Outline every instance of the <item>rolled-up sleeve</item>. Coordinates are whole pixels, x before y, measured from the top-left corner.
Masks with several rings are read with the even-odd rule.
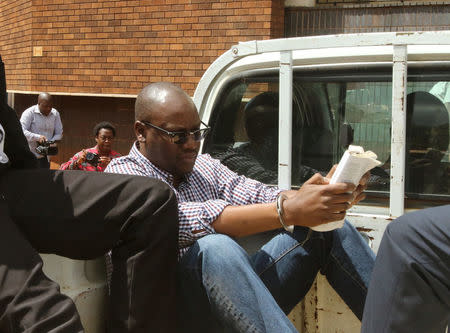
[[[211,225],[220,215],[225,208],[230,205],[236,206],[243,205],[270,202],[274,201],[280,190],[276,188],[269,187],[257,181],[238,175],[216,160],[204,154],[201,158],[211,168],[204,168],[203,173],[204,177],[199,178],[195,184],[191,184],[196,193],[205,192],[216,192],[216,197],[200,202],[191,201],[179,192],[179,220],[180,224],[179,243],[181,249],[189,246],[198,239],[209,234],[215,233],[214,229]]]
[[[208,200],[204,202],[180,202],[178,206],[179,210],[179,244],[180,248],[186,247],[192,244],[196,240],[206,235],[215,233],[214,229],[211,225],[219,216],[229,203],[223,200]]]

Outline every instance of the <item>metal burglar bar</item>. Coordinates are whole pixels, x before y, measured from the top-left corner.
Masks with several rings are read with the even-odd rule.
[[[407,74],[407,45],[394,45],[393,52],[393,77],[392,90],[392,130],[391,153],[391,162],[390,205],[389,214],[393,217],[397,217],[403,214],[404,210],[404,196],[405,174],[405,157],[406,149],[405,145],[406,135],[406,108]]]
[[[292,51],[285,51],[280,53],[279,90],[279,140],[278,173],[278,186],[282,189],[291,189],[292,143],[292,89],[293,83],[292,60]]]

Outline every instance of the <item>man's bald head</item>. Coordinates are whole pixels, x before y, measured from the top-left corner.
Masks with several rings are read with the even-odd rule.
[[[50,114],[51,111],[53,106],[52,97],[50,94],[46,93],[40,93],[38,97],[38,106],[41,113],[46,116]]]
[[[144,87],[137,97],[135,105],[135,122],[134,127],[140,153],[156,166],[174,176],[174,184],[180,181],[185,174],[192,171],[200,146],[200,140],[196,139],[192,134],[200,129],[201,123],[196,107],[189,95],[176,85],[166,82],[157,82]],[[172,140],[181,134],[188,138],[182,142],[176,142]]]
[[[179,101],[189,101],[195,109],[194,103],[188,94],[178,86],[169,82],[157,82],[148,85],[141,90],[137,97],[135,104],[135,120],[151,119],[153,114],[159,110],[159,107],[166,105],[168,103],[173,103]]]
[[[50,94],[46,93],[40,93],[38,97],[38,103],[39,103],[43,101],[52,102],[52,96]]]

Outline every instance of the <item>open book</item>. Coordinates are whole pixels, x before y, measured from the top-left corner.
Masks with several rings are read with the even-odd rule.
[[[343,155],[330,181],[331,184],[340,182],[351,183],[358,186],[360,180],[365,173],[375,167],[381,164],[381,162],[377,160],[377,155],[371,151],[366,151],[360,146],[356,146],[350,145]],[[316,231],[329,231],[343,226],[344,220],[336,221],[310,228]]]

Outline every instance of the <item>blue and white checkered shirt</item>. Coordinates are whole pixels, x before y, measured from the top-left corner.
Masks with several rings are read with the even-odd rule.
[[[134,142],[129,155],[112,160],[105,171],[106,172],[154,177],[163,181],[171,186],[175,193],[178,201],[179,217],[179,238],[180,258],[196,240],[208,234],[216,233],[211,225],[218,217],[226,206],[231,205],[235,206],[259,203],[273,202],[280,191],[275,188],[271,188],[257,181],[238,175],[207,154],[202,154],[198,156],[193,170],[176,189],[173,185],[173,176],[157,167],[141,154],[137,146],[138,142]]]

